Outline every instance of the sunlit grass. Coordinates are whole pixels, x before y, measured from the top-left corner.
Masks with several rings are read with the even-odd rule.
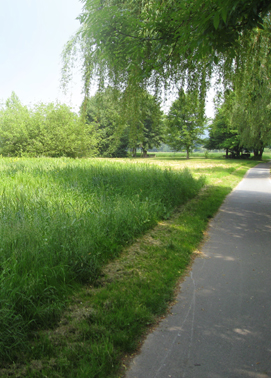
[[[29,329],[33,330],[50,326],[58,321],[68,296],[80,284],[95,283],[100,275],[101,268],[109,261],[119,255],[123,247],[133,241],[136,237],[155,225],[158,220],[168,218],[174,209],[196,195],[204,183],[203,179],[197,180],[186,170],[180,172],[166,170],[144,164],[100,160],[38,159],[0,159],[0,199],[0,282],[1,286],[0,299],[0,329],[2,336],[0,343],[0,355],[5,358],[12,358],[12,351],[19,347],[23,348]]]
[[[1,377],[41,377],[118,378],[125,370],[125,355],[135,352],[141,337],[160,315],[164,314],[174,295],[176,284],[186,269],[194,253],[198,248],[209,220],[215,214],[225,197],[256,162],[250,161],[194,158],[189,160],[155,159],[146,159],[144,164],[138,159],[100,159],[81,161],[73,161],[66,159],[15,160],[7,159],[0,162],[0,176],[2,185],[1,254],[1,291],[0,328],[1,336],[0,347],[2,363]]]

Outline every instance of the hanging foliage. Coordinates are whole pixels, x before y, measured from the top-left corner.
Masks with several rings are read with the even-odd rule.
[[[196,87],[205,95],[206,83],[210,81],[211,73],[216,64],[221,72],[229,70],[233,62],[242,53],[242,41],[255,27],[263,28],[263,19],[270,8],[270,2],[266,0],[193,0],[188,2],[183,0],[152,1],[148,0],[83,0],[83,12],[79,17],[81,27],[77,34],[68,42],[63,53],[63,84],[67,83],[73,62],[72,57],[77,57],[81,55],[83,67],[84,90],[87,97],[92,81],[98,78],[100,86],[111,84],[122,90],[133,85],[155,87],[157,91],[163,86],[167,87],[169,82],[177,83],[181,86]]]

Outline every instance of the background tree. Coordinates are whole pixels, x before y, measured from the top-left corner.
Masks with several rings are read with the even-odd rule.
[[[22,151],[24,151],[28,143],[28,128],[30,124],[30,120],[31,116],[29,111],[26,106],[22,105],[17,95],[13,91],[11,95],[6,102],[5,107],[2,107],[0,114],[0,141],[1,153],[4,155],[19,156]]]
[[[108,86],[106,89],[98,92],[93,96],[82,104],[81,112],[86,114],[85,115],[86,122],[94,128],[97,140],[97,148],[99,156],[108,157],[123,157],[127,156],[129,134],[128,126],[125,122],[125,120],[121,115],[120,99],[121,94],[118,90]]]
[[[167,139],[167,144],[177,151],[185,148],[187,155],[187,159],[189,158],[189,154],[192,149],[199,140],[200,135],[202,135],[204,128],[204,119],[201,114],[199,101],[197,92],[190,92],[186,93],[180,89],[178,98],[173,103],[169,111],[166,122],[168,134]]]
[[[150,95],[146,90],[142,90],[137,93],[136,100],[131,108],[127,107],[130,111],[126,115],[129,128],[129,146],[132,150],[134,156],[137,148],[141,148],[143,157],[147,157],[147,151],[155,147],[159,147],[164,140],[165,130],[164,131],[163,113],[160,106],[160,102],[152,95]]]
[[[142,148],[143,157],[147,155],[147,150],[160,145],[163,139],[164,133],[162,118],[163,113],[160,108],[160,104],[154,97],[144,90],[138,90],[136,102],[131,101],[126,92],[122,93],[118,90],[111,87],[108,87],[98,92],[92,97],[83,103],[81,111],[85,111],[86,116],[86,120],[89,124],[94,125],[97,134],[98,142],[97,146],[99,155],[106,157],[116,157],[127,156],[128,149],[130,148],[135,156],[137,148]],[[125,104],[125,111],[121,108]],[[121,99],[123,101],[121,106]]]
[[[33,142],[29,144],[26,153],[36,155],[37,153],[47,156],[57,157],[61,156],[74,157],[90,156],[96,153],[96,137],[91,126],[84,123],[81,117],[76,114],[67,106],[63,104],[53,103],[36,105],[33,110],[32,121],[33,139],[35,148],[33,150]],[[41,146],[38,151],[37,146]]]
[[[159,119],[154,120],[152,110],[153,109],[149,108],[147,113],[143,122],[143,134],[140,142],[139,143],[140,149],[141,147],[143,157],[147,157],[147,152],[155,147],[159,148],[161,144],[164,141],[165,137],[164,133],[165,135],[164,125],[162,117],[159,117]]]
[[[253,151],[256,158],[261,158],[264,148],[270,144],[271,138],[271,115],[270,111],[271,97],[271,89],[268,81],[263,75],[258,78],[256,74],[253,76],[247,75],[242,82],[240,87],[233,91],[226,91],[224,98],[224,102],[221,107],[217,109],[215,118],[209,129],[209,139],[204,146],[209,149],[226,149],[226,155],[229,150],[234,156],[239,156],[240,152],[244,149],[248,151]]]
[[[6,106],[1,109],[0,114],[0,143],[1,153],[5,156],[46,156],[57,157],[61,156],[76,157],[91,155],[95,153],[96,140],[90,126],[86,125],[83,121],[81,117],[71,111],[69,107],[65,105],[52,103],[46,104],[38,104],[29,109],[21,104],[17,96],[13,92],[11,96],[6,102]]]
[[[218,109],[216,113],[215,117],[212,123],[209,127],[209,137],[207,141],[204,146],[206,148],[209,150],[220,149],[225,149],[226,153],[226,158],[230,157],[229,156],[229,152],[233,156],[239,156],[241,151],[244,150],[240,140],[240,135],[238,131],[230,128],[229,123],[224,111],[223,107]]]

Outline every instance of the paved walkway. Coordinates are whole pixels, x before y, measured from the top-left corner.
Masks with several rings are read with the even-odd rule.
[[[202,247],[205,257],[196,259],[192,270],[181,285],[176,305],[171,309],[171,313],[147,338],[139,355],[134,359],[126,376],[128,378],[237,378],[242,377],[262,378],[271,377],[271,193],[270,164],[263,164],[249,170],[246,176],[227,198],[210,225],[209,233],[210,237]]]

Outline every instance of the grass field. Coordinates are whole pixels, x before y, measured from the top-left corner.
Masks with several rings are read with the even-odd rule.
[[[207,151],[207,153],[205,152],[194,152],[190,155],[192,159],[197,158],[205,158],[220,159],[224,159],[225,151],[221,152]],[[186,152],[156,152],[155,154],[157,158],[165,158],[186,159]],[[271,149],[267,148],[265,148],[265,150],[263,154],[263,159],[271,159]],[[251,153],[251,157],[253,157],[253,153]]]
[[[251,161],[194,158],[189,160],[160,157],[143,162],[135,159],[108,160],[104,159],[84,160],[54,159],[0,159],[1,196],[0,297],[0,361],[0,376],[53,377],[119,377],[122,358],[127,353],[133,353],[143,332],[164,312],[173,296],[175,286],[201,240],[208,221],[214,214],[225,197],[244,175],[245,171],[257,162]],[[181,213],[174,212],[183,205]]]

